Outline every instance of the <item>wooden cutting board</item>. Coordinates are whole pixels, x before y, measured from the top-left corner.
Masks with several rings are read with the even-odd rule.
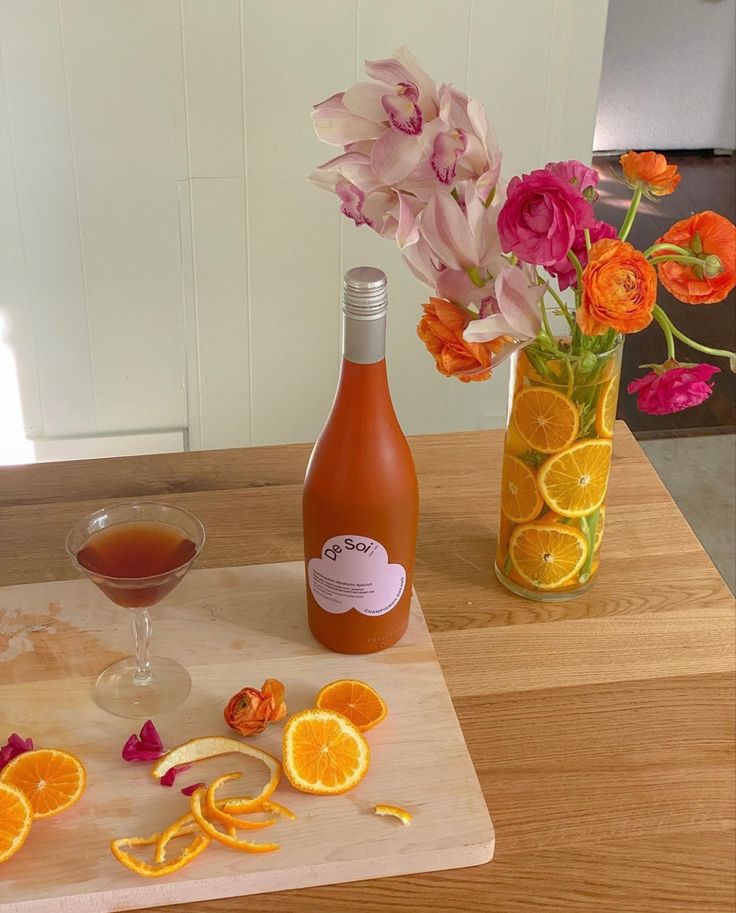
[[[91,696],[94,679],[104,666],[131,652],[131,635],[126,612],[113,606],[86,579],[0,588],[0,742],[13,730],[33,738],[37,747],[61,747],[81,756],[88,770],[89,786],[81,801],[57,818],[35,822],[25,847],[0,868],[0,913],[101,913],[474,865],[490,861],[494,846],[493,828],[417,598],[413,600],[410,627],[402,642],[388,651],[363,657],[330,653],[314,641],[306,627],[303,564],[291,563],[193,571],[155,613],[152,652],[176,659],[190,670],[192,693],[180,709],[154,719],[167,747],[200,735],[232,734],[221,715],[227,699],[244,685],[259,687],[266,677],[277,677],[286,684],[289,713],[310,707],[320,686],[339,678],[360,678],[375,687],[390,706],[387,719],[367,735],[373,755],[369,773],[356,790],[341,797],[314,797],[296,792],[283,778],[274,798],[295,810],[298,820],[280,822],[265,833],[283,848],[273,854],[245,855],[214,844],[182,871],[161,879],[144,879],[123,868],[110,854],[109,843],[114,837],[153,834],[187,809],[180,787],[236,769],[249,772],[228,794],[242,794],[262,784],[266,769],[231,756],[210,760],[181,775],[173,789],[162,788],[150,775],[150,765],[125,763],[120,758],[122,743],[141,723],[113,717],[99,709]],[[398,804],[414,814],[411,826],[372,814],[377,803]],[[274,724],[252,743],[280,756],[281,724]]]

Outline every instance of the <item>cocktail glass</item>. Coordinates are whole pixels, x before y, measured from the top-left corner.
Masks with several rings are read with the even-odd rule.
[[[82,518],[69,531],[66,541],[66,550],[73,565],[99,587],[112,602],[130,611],[136,654],[114,663],[100,674],[94,687],[94,697],[98,704],[109,713],[126,718],[146,718],[175,709],[187,698],[191,689],[191,679],[186,669],[174,660],[149,655],[152,621],[149,609],[158,603],[177,586],[200,554],[205,542],[205,531],[198,518],[184,509],[156,502],[132,502],[102,508]],[[79,561],[80,551],[94,541],[95,535],[121,524],[142,524],[139,528],[156,529],[155,524],[162,524],[170,537],[172,532],[180,534],[182,543],[189,542],[183,562],[160,573],[146,576],[114,576],[86,566]]]

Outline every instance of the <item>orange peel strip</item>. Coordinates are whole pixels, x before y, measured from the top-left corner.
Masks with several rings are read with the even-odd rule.
[[[392,816],[398,818],[405,826],[409,826],[412,819],[412,814],[400,807],[388,805],[379,804],[375,806],[374,813],[379,816]]]
[[[280,849],[280,845],[275,843],[267,844],[259,844],[238,839],[230,831],[225,835],[215,827],[213,823],[204,816],[202,808],[202,799],[206,789],[202,786],[192,794],[191,801],[191,812],[195,820],[205,835],[230,848],[241,852],[258,853],[272,852]]]
[[[238,753],[260,760],[269,770],[271,776],[259,795],[250,800],[250,807],[242,807],[240,811],[260,810],[262,802],[272,795],[280,780],[282,769],[281,763],[275,757],[264,751],[242,742],[226,737],[215,736],[196,738],[182,744],[173,749],[155,763],[152,769],[152,776],[157,779],[164,775],[171,767],[192,763],[209,758],[231,753]]]
[[[124,847],[141,846],[147,846],[158,844],[163,835],[158,833],[145,838],[139,837],[120,838],[112,841],[110,847],[113,854],[126,868],[144,877],[153,878],[164,876],[179,870],[191,862],[211,844],[212,838],[208,835],[200,832],[190,844],[183,850],[181,854],[169,863],[157,864],[151,864],[137,858],[123,849]]]
[[[258,821],[252,821],[239,818],[218,807],[215,797],[216,790],[222,785],[227,782],[238,779],[243,775],[239,771],[223,775],[214,780],[207,789],[204,801],[204,810],[207,816],[231,827],[239,829],[260,829],[271,826],[276,822],[274,818]],[[246,810],[257,811],[250,808],[252,800],[245,802]]]

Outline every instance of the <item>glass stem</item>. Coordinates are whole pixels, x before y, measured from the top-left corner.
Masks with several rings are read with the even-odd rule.
[[[136,670],[134,678],[135,683],[139,685],[149,684],[151,676],[148,653],[152,627],[152,621],[149,613],[146,609],[133,611],[132,626],[135,645],[135,652]]]

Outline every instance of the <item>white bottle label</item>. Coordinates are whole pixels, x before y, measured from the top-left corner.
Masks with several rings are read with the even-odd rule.
[[[378,616],[386,614],[399,602],[406,585],[406,571],[402,565],[389,563],[387,551],[378,541],[356,535],[345,535],[331,538],[324,543],[321,558],[311,558],[308,564],[308,577],[310,589],[316,601],[325,611],[335,614],[343,614],[352,608],[366,616]]]

